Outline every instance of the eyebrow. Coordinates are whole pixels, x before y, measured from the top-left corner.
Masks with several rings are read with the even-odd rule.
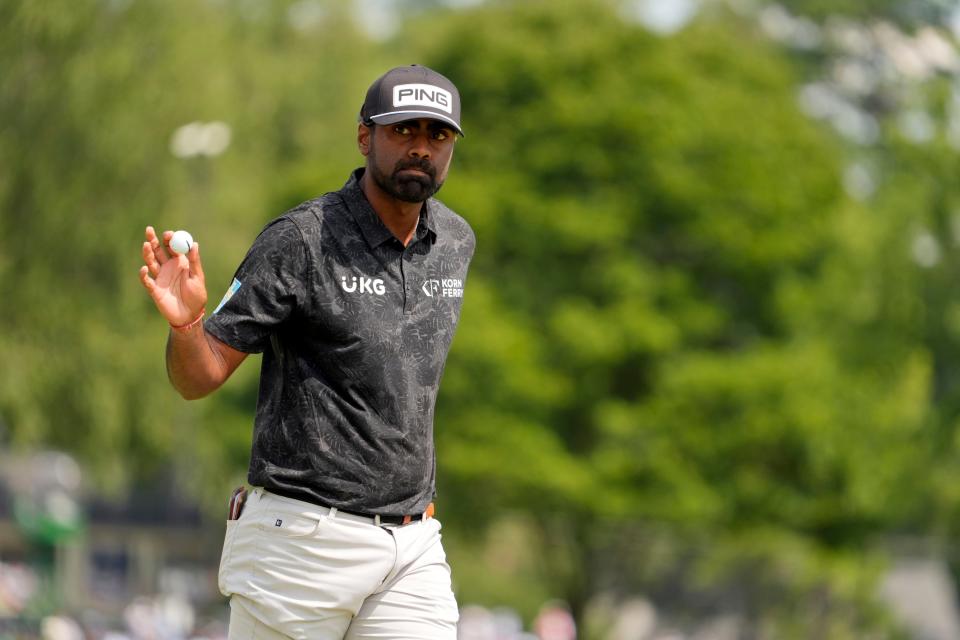
[[[449,125],[441,121],[431,119],[426,126],[428,131],[434,132],[441,130],[446,130],[455,133],[455,130]],[[416,129],[419,128],[419,119],[409,119],[411,120],[406,120],[395,123],[395,125],[401,125],[406,126],[412,129]]]

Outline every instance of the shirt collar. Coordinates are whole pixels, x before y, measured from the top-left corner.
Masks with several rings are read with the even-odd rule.
[[[383,223],[366,198],[360,186],[360,179],[366,169],[362,167],[353,171],[341,191],[348,210],[357,222],[368,244],[373,248],[377,247],[387,241],[394,238],[393,234]],[[420,215],[412,243],[423,239],[428,233],[434,241],[437,235],[433,212],[437,209],[432,198],[426,201]]]

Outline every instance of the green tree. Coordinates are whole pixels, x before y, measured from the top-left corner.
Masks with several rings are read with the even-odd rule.
[[[249,364],[218,398],[190,405],[180,402],[166,382],[163,364],[165,328],[136,279],[144,226],[190,229],[203,248],[212,309],[255,234],[274,215],[281,180],[309,165],[318,192],[340,183],[355,162],[352,142],[356,105],[343,96],[359,96],[380,61],[342,2],[323,2],[318,13],[307,15],[293,3],[198,3],[178,1],[4,2],[0,8],[0,175],[0,296],[5,313],[0,320],[0,413],[6,444],[15,448],[55,447],[80,455],[99,490],[123,491],[131,482],[175,475],[183,486],[203,488],[221,506],[228,477],[240,476],[249,450],[250,421],[255,395],[256,362]],[[170,150],[175,131],[189,122],[224,122],[232,133],[230,146],[222,154],[175,157]]]
[[[469,10],[409,12],[396,39],[375,45],[354,25],[349,5],[339,2],[192,3],[185,0],[12,2],[0,3],[0,354],[0,420],[12,448],[59,447],[78,454],[103,488],[170,474],[215,506],[246,465],[257,374],[254,358],[212,399],[186,404],[166,385],[162,361],[165,330],[135,278],[143,226],[189,227],[203,248],[212,307],[257,230],[286,207],[335,187],[358,161],[353,140],[358,98],[376,72],[417,55],[455,80],[464,96],[466,132],[442,198],[469,218],[480,240],[461,325],[446,372],[437,421],[441,512],[455,550],[493,533],[526,547],[499,546],[500,560],[529,574],[515,587],[457,572],[462,597],[520,605],[529,616],[544,596],[564,596],[579,613],[601,591],[648,593],[679,619],[739,611],[757,631],[778,637],[850,637],[885,624],[870,599],[883,556],[867,550],[874,537],[892,531],[952,533],[956,527],[957,391],[952,366],[960,323],[950,287],[956,273],[954,157],[945,132],[928,146],[898,137],[891,118],[868,159],[884,179],[871,201],[849,201],[840,182],[849,148],[796,109],[796,83],[830,57],[789,58],[746,18],[711,11],[673,38],[658,38],[626,20],[613,2],[492,2]],[[191,121],[228,123],[233,141],[221,156],[178,158],[169,152],[173,132]],[[944,83],[933,83],[925,103],[945,131],[952,102]],[[902,5],[842,3],[856,16],[899,14]],[[823,2],[786,4],[819,19]]]
[[[444,197],[470,217],[479,237],[464,318],[447,371],[439,423],[445,510],[454,510],[459,524],[473,522],[470,516],[518,509],[536,515],[552,587],[581,613],[587,600],[607,586],[656,575],[643,552],[605,563],[597,559],[630,546],[623,535],[675,539],[679,558],[666,572],[681,571],[683,553],[697,551],[688,572],[704,571],[728,586],[747,567],[756,570],[739,608],[761,628],[773,620],[802,637],[830,628],[836,638],[877,622],[868,600],[873,564],[852,562],[867,539],[900,519],[911,499],[905,479],[923,463],[916,445],[926,418],[930,364],[921,351],[847,348],[841,319],[856,314],[858,301],[840,287],[859,285],[854,241],[845,234],[866,222],[841,189],[840,145],[795,107],[795,68],[748,23],[726,16],[704,20],[671,39],[660,39],[627,22],[604,2],[500,4],[448,18],[428,58],[457,81],[468,109],[458,171]],[[811,616],[821,593],[836,606]],[[781,557],[791,557],[797,572],[784,571]]]

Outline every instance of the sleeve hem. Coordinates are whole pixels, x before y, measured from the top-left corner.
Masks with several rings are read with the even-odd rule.
[[[263,352],[263,348],[253,344],[246,344],[236,339],[236,335],[228,337],[223,334],[222,328],[213,322],[212,318],[205,323],[205,330],[218,340],[230,347],[238,351],[249,354],[257,354]]]

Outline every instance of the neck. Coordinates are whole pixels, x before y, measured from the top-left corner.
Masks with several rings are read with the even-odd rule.
[[[382,190],[369,175],[367,170],[360,178],[360,188],[377,215],[392,234],[406,247],[412,239],[416,229],[423,203],[412,203],[399,200]]]

